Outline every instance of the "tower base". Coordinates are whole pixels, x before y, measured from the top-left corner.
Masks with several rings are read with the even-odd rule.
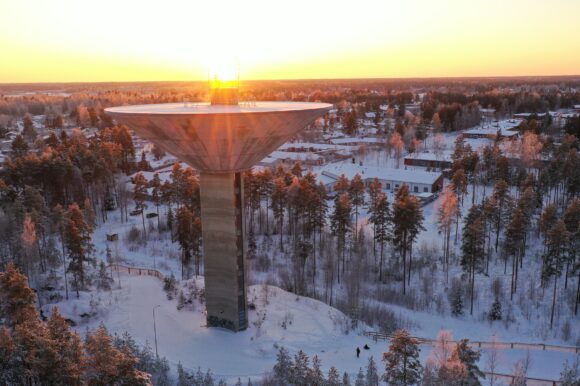
[[[235,331],[247,329],[247,309],[245,277],[245,255],[243,206],[243,177],[241,172],[235,173],[200,173],[201,214],[205,275],[205,292],[208,327],[220,327]]]

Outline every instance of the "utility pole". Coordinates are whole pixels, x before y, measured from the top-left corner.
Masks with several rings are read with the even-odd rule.
[[[154,331],[154,335],[155,351],[157,360],[159,358],[158,353],[157,337],[156,330],[155,311],[156,308],[161,306],[160,305],[157,305],[153,307],[153,319]]]

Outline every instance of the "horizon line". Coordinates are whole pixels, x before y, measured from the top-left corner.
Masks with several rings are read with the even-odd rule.
[[[552,78],[572,78],[576,77],[580,78],[580,73],[578,74],[533,75],[493,75],[471,76],[423,76],[401,77],[355,77],[333,78],[279,78],[257,79],[241,79],[240,83],[247,82],[287,81],[352,81],[373,80],[377,81],[396,80],[450,80],[505,79],[518,79],[541,78],[547,79]],[[206,80],[193,79],[189,80],[122,80],[100,81],[48,81],[26,82],[0,82],[0,86],[13,85],[42,85],[61,84],[65,85],[94,84],[109,84],[138,83],[185,83],[189,82],[194,83],[204,83],[209,82]]]

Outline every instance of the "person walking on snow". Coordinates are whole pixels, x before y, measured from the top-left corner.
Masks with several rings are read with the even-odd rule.
[[[360,354],[360,350],[361,351],[359,347],[358,348],[357,346],[356,351],[357,358],[359,358]]]

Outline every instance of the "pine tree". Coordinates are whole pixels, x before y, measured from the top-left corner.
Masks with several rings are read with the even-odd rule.
[[[159,207],[162,202],[162,186],[160,178],[158,173],[155,173],[152,179],[149,183],[151,190],[151,198],[156,207],[157,219],[158,231],[160,231],[160,218]]]
[[[142,151],[141,154],[141,158],[137,166],[138,170],[148,171],[151,170],[151,167],[148,161],[147,162],[145,151]]]
[[[571,268],[571,274],[577,273],[577,279],[576,298],[574,310],[576,316],[580,302],[580,253],[576,252],[580,249],[580,198],[575,198],[570,204],[566,210],[563,217],[569,236],[568,256],[567,260],[565,278],[565,287],[567,289],[568,273]]]
[[[508,184],[503,180],[498,180],[495,185],[494,190],[492,195],[497,205],[496,209],[497,213],[495,217],[496,217],[496,222],[495,226],[496,232],[495,250],[497,253],[499,242],[499,236],[501,230],[505,224],[506,220],[506,213],[508,210],[510,205],[511,197],[509,193]]]
[[[36,231],[36,227],[30,215],[26,214],[24,220],[22,232],[22,236],[21,236],[24,248],[24,255],[26,259],[25,265],[25,269],[28,276],[32,276],[34,269],[34,263],[36,260],[35,256],[36,256],[38,241]]]
[[[172,243],[174,240],[173,230],[174,226],[174,217],[173,210],[170,208],[169,207],[167,214],[167,228],[169,229],[171,237]]]
[[[570,235],[563,220],[559,220],[548,233],[547,250],[543,257],[544,262],[542,272],[542,277],[544,281],[547,281],[553,277],[554,282],[552,304],[550,323],[550,328],[552,328],[553,324],[557,291],[557,286],[558,278],[562,273],[564,262],[566,261],[568,252],[568,246]]]
[[[181,263],[182,279],[189,278],[189,264],[191,263],[192,255],[192,249],[193,215],[186,206],[181,206],[177,212],[177,228],[176,235],[181,251]]]
[[[366,382],[365,375],[363,372],[362,368],[359,368],[359,373],[358,371],[354,386],[366,386]]]
[[[105,328],[101,326],[94,332],[88,335],[85,346],[87,354],[87,365],[88,369],[85,375],[85,381],[90,385],[99,386],[103,386],[115,384],[140,385],[150,385],[150,375],[136,369],[137,359],[130,353],[128,349],[118,349],[113,346],[111,337],[107,332]]]
[[[178,377],[177,382],[177,386],[190,386],[189,377],[189,375],[182,365],[181,362],[178,362],[177,369],[177,373]]]
[[[314,188],[313,200],[312,200],[310,220],[312,231],[313,258],[312,271],[312,279],[314,284],[316,280],[317,266],[317,254],[316,231],[318,229],[319,242],[322,242],[322,233],[327,221],[328,207],[328,194],[325,185],[321,182]]]
[[[478,368],[477,363],[480,358],[480,352],[472,349],[469,345],[469,339],[463,339],[458,342],[453,351],[449,360],[451,362],[459,361],[465,370],[465,377],[462,381],[462,384],[472,386],[481,385],[479,378],[485,379],[485,374]]]
[[[554,225],[558,219],[557,213],[557,209],[555,204],[547,204],[544,208],[539,220],[538,225],[539,232],[546,237],[549,231]]]
[[[133,196],[135,204],[135,209],[141,212],[143,231],[144,238],[146,238],[145,217],[144,213],[146,208],[145,200],[147,199],[148,191],[148,181],[140,171],[133,177],[133,181],[134,187]]]
[[[46,324],[38,319],[35,319],[16,325],[13,331],[13,338],[17,348],[15,352],[16,360],[23,372],[17,376],[20,378],[19,384],[24,384],[27,380],[31,380],[33,384],[39,384],[41,380],[50,379],[54,376],[54,365],[57,360],[58,355],[57,348],[49,337]]]
[[[351,386],[350,378],[349,374],[345,371],[343,374],[342,385],[345,386]]]
[[[524,242],[526,234],[526,227],[528,220],[522,208],[519,207],[515,209],[507,226],[505,234],[505,241],[506,265],[507,263],[507,257],[512,256],[512,263],[511,298],[516,291],[517,283],[517,276],[518,262],[521,256],[525,251],[524,246]]]
[[[0,313],[5,319],[8,326],[12,327],[30,321],[37,320],[39,316],[35,306],[35,295],[28,285],[26,277],[10,262],[4,272],[0,272]]]
[[[195,269],[195,274],[197,278],[200,274],[201,258],[202,236],[202,226],[200,217],[194,217],[192,225],[192,231],[190,236],[191,238],[191,251],[194,259]]]
[[[21,374],[23,369],[21,369],[15,357],[16,346],[10,332],[7,327],[2,326],[0,329],[0,384],[5,385],[13,385],[17,384],[19,375]]]
[[[374,225],[374,240],[378,243],[380,248],[379,261],[379,281],[382,281],[383,267],[384,247],[386,243],[390,242],[392,238],[391,223],[392,218],[390,209],[386,194],[381,192],[377,195],[373,209],[369,217],[369,221]]]
[[[290,382],[292,374],[292,369],[294,365],[287,350],[282,346],[277,353],[277,360],[275,365],[273,369],[275,378],[280,382]]]
[[[85,287],[85,264],[94,262],[92,255],[94,248],[91,237],[91,228],[86,223],[82,212],[77,204],[71,204],[67,213],[68,218],[65,233],[66,246],[69,254],[69,262],[68,271],[73,272],[75,288],[77,293],[78,298],[80,289]]]
[[[370,208],[374,207],[374,203],[375,203],[378,196],[382,191],[382,184],[379,179],[376,177],[370,182],[368,190],[370,200],[369,205]]]
[[[309,372],[307,381],[309,385],[318,386],[323,386],[325,383],[325,378],[321,368],[321,361],[317,355],[314,355],[312,359],[312,367]]]
[[[501,320],[502,318],[502,306],[498,299],[496,298],[491,308],[489,313],[488,318],[491,321]]]
[[[298,160],[297,162],[295,162],[290,171],[293,176],[300,178],[303,176],[303,169],[301,164]]]
[[[346,245],[346,238],[351,230],[351,220],[352,206],[347,193],[344,193],[336,197],[334,211],[331,217],[331,229],[337,237],[338,245],[338,253],[340,257],[337,266],[337,279],[340,284],[340,262],[342,259],[343,269],[344,272],[344,260]]]
[[[331,366],[328,372],[328,375],[326,385],[331,386],[339,386],[341,385],[339,372],[338,371],[335,366]]]
[[[394,132],[391,136],[389,140],[389,144],[390,148],[394,151],[394,154],[396,162],[396,168],[398,169],[400,166],[400,160],[402,156],[402,152],[404,147],[404,143],[402,137],[402,135],[398,132]]]
[[[419,358],[419,341],[415,338],[411,337],[406,330],[399,330],[394,333],[389,347],[389,351],[385,353],[383,359],[386,363],[385,373],[382,379],[389,384],[395,386],[405,386],[417,384],[421,380],[422,368]]]
[[[457,196],[453,191],[453,189],[448,187],[443,194],[441,201],[441,204],[437,212],[437,218],[440,231],[442,231],[444,235],[443,243],[444,245],[444,256],[443,260],[445,266],[446,282],[448,282],[449,272],[449,249],[451,230],[453,222],[455,221],[459,210]]]
[[[463,315],[463,291],[460,280],[453,280],[450,291],[450,295],[451,311],[453,316],[458,317]]]
[[[21,135],[17,135],[12,142],[11,146],[12,154],[15,159],[22,157],[27,154],[29,148],[28,144],[25,140]]]
[[[356,113],[353,109],[353,111],[347,112],[344,116],[344,120],[343,125],[345,134],[351,136],[356,134],[358,130],[358,123],[356,115]]]
[[[278,230],[280,238],[280,244],[279,242],[280,251],[283,251],[283,232],[284,216],[286,200],[287,193],[286,188],[286,184],[283,177],[279,177],[274,179],[274,183],[272,191],[270,200],[272,204],[272,210],[274,217],[278,224]]]
[[[158,161],[166,155],[165,151],[156,145],[154,144],[153,148],[152,149],[152,153],[156,161]]]
[[[84,369],[84,355],[82,342],[80,336],[75,332],[70,330],[69,326],[66,321],[60,314],[57,308],[54,308],[50,318],[47,323],[48,329],[48,335],[52,342],[54,350],[57,355],[51,367],[53,371],[51,370],[52,380],[47,379],[43,379],[46,383],[68,385],[80,385]]]
[[[355,222],[354,231],[355,238],[357,237],[358,231],[358,223],[359,207],[365,204],[364,196],[365,190],[365,185],[363,180],[361,176],[357,173],[353,178],[350,184],[349,190],[349,194],[351,203],[354,207]]]
[[[97,282],[97,287],[102,290],[110,290],[113,282],[113,280],[106,270],[106,266],[102,260],[99,264],[99,270]]]
[[[376,364],[372,356],[370,357],[369,358],[368,363],[366,369],[366,386],[378,386],[379,382],[379,376],[377,370]]]
[[[461,264],[465,272],[468,273],[468,278],[470,285],[470,314],[473,315],[475,277],[476,271],[481,272],[485,258],[485,237],[482,218],[481,207],[478,205],[473,205],[470,209],[466,218],[463,230],[462,241],[462,251]]]
[[[307,379],[309,371],[309,359],[308,355],[301,350],[294,356],[294,362],[291,368],[291,379],[292,383],[299,385],[307,385]]]
[[[403,294],[406,294],[407,270],[407,266],[406,262],[407,256],[407,252],[410,250],[420,231],[425,230],[422,224],[424,220],[423,212],[420,204],[417,198],[409,193],[408,185],[404,184],[397,190],[393,210],[393,239],[396,249],[400,252],[403,262]],[[408,266],[409,275],[409,282],[411,274],[411,259]]]
[[[83,214],[86,222],[92,233],[97,224],[97,218],[93,207],[90,200],[86,198],[83,205]]]
[[[350,183],[347,177],[343,174],[341,174],[338,178],[334,185],[334,190],[338,196],[348,192],[350,185]]]
[[[455,193],[460,199],[462,206],[463,204],[463,198],[467,192],[468,179],[463,168],[458,168],[454,173],[452,177],[452,187]]]
[[[193,383],[195,385],[203,385],[204,383],[204,375],[200,367],[198,367],[194,376],[190,376],[187,378],[192,379],[193,377],[193,382],[190,383]]]
[[[23,127],[22,134],[28,141],[32,142],[36,139],[37,134],[32,117],[29,113],[26,113],[23,118]]]
[[[377,198],[382,191],[382,185],[380,181],[375,177],[369,185],[369,197],[370,199],[368,203],[368,210],[369,220],[373,225],[373,235],[374,235],[376,231],[374,223],[370,220],[375,210],[377,202]],[[376,263],[376,240],[373,236],[373,253],[375,258]]]

